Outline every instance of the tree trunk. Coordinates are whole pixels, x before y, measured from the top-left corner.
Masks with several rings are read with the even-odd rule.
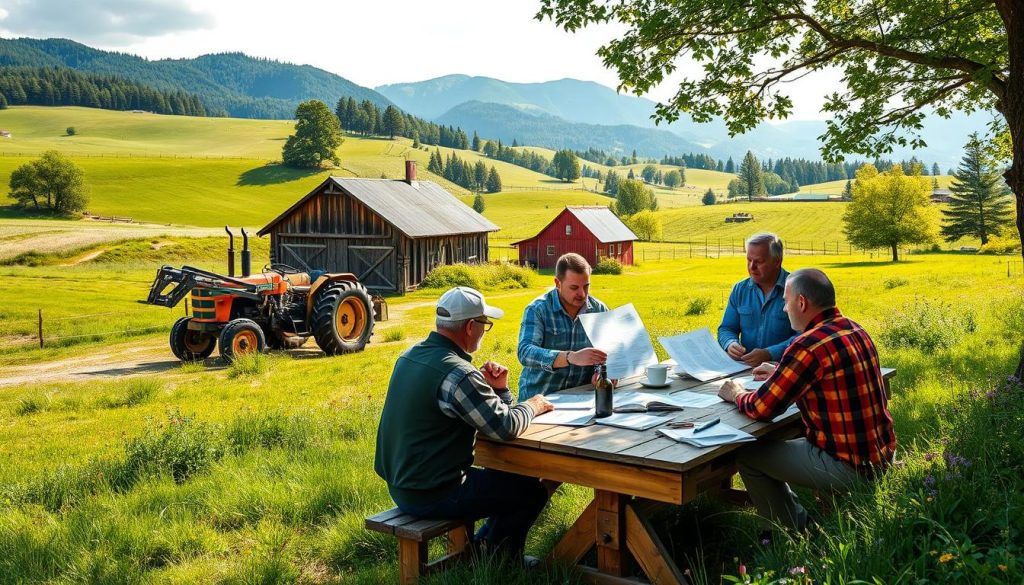
[[[996,0],[996,6],[1006,26],[1009,52],[1009,70],[1004,98],[998,102],[996,107],[1005,118],[1010,133],[1012,153],[1012,164],[1004,174],[1007,183],[1016,198],[1016,223],[1022,242],[1022,259],[1024,259],[1024,9],[1018,0]],[[1018,379],[1024,378],[1024,346],[1015,374]]]
[[[895,243],[891,245],[892,255],[892,261],[894,262],[898,262],[898,247]]]

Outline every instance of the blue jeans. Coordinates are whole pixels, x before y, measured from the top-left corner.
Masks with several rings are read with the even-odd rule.
[[[499,551],[516,559],[522,556],[528,531],[548,501],[548,491],[539,479],[489,469],[471,468],[462,484],[440,500],[429,504],[411,505],[396,501],[397,505],[403,512],[428,519],[454,519],[476,520],[482,518],[489,518],[474,539],[486,541],[489,551]]]

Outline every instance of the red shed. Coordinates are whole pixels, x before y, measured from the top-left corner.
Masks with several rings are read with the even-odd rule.
[[[625,265],[633,265],[633,242],[638,238],[625,224],[605,206],[568,206],[534,237],[511,244],[519,249],[520,263],[542,268],[553,268],[558,258],[563,254],[573,252],[579,254],[594,266],[601,258],[612,257]]]

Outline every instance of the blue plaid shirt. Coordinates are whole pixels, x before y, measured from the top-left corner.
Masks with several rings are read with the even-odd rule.
[[[718,331],[718,341],[723,349],[727,349],[730,343],[737,342],[744,346],[748,351],[759,348],[767,349],[773,361],[778,361],[786,348],[798,334],[792,328],[788,317],[784,311],[784,286],[789,273],[782,269],[774,286],[766,299],[760,287],[750,278],[741,281],[733,287],[723,319]]]
[[[546,394],[589,383],[594,370],[593,366],[571,366],[555,369],[551,366],[561,351],[573,351],[593,347],[577,318],[570,317],[561,304],[557,289],[552,290],[531,302],[525,309],[520,331],[517,354],[523,368],[519,381],[519,400],[523,401],[536,394]],[[607,305],[588,295],[586,308],[581,309],[580,314],[608,311]]]

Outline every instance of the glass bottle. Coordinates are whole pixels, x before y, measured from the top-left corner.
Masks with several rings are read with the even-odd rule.
[[[600,418],[606,417],[611,415],[613,410],[613,386],[611,382],[608,378],[605,363],[598,366],[598,380],[594,383],[595,393],[595,417]]]

